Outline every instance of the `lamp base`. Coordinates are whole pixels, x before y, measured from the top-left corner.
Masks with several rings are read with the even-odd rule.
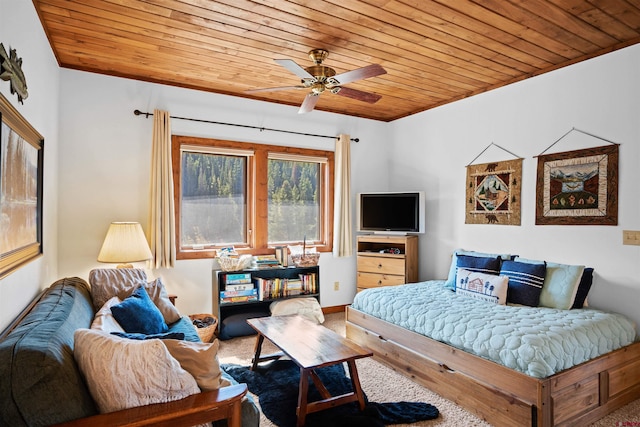
[[[129,263],[125,263],[121,264],[120,264],[115,268],[133,268],[133,264]]]

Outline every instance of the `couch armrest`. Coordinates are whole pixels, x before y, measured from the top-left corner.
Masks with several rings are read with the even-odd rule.
[[[188,427],[217,420],[228,419],[228,427],[241,427],[241,405],[242,399],[247,393],[247,384],[239,384],[221,388],[217,390],[201,392],[176,401],[147,405],[79,419],[56,425],[60,427],[74,427],[85,426],[98,427],[127,426],[131,427],[152,425],[157,426]]]

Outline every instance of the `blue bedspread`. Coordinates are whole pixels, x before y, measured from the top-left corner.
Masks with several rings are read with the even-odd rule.
[[[543,378],[632,343],[636,338],[636,331],[633,323],[622,315],[588,308],[569,310],[562,310],[540,307],[512,306],[500,306],[465,297],[443,287],[444,281],[430,281],[412,284],[369,289],[356,294],[352,307],[363,312],[468,352],[537,378]]]

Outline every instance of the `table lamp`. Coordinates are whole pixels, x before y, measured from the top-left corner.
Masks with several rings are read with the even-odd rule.
[[[120,263],[117,268],[132,268],[132,262],[145,261],[153,257],[144,233],[140,224],[136,222],[112,222],[110,225],[97,259],[99,262],[110,263]]]

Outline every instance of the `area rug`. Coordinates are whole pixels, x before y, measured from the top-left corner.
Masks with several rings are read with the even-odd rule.
[[[296,412],[300,375],[299,368],[291,360],[277,360],[266,365],[262,365],[255,371],[251,371],[249,367],[232,364],[224,364],[222,368],[239,382],[247,384],[249,390],[258,397],[263,414],[278,427],[296,427]],[[310,427],[343,426],[354,427],[363,426],[372,427],[392,424],[413,423],[419,421],[437,418],[439,413],[437,408],[429,403],[419,402],[403,402],[383,403],[369,402],[365,395],[366,406],[364,411],[360,411],[356,402],[350,403],[307,415],[305,426]],[[332,396],[348,393],[353,391],[350,379],[346,375],[343,363],[318,369],[316,372]],[[311,381],[308,392],[309,402],[320,400],[320,395]]]

